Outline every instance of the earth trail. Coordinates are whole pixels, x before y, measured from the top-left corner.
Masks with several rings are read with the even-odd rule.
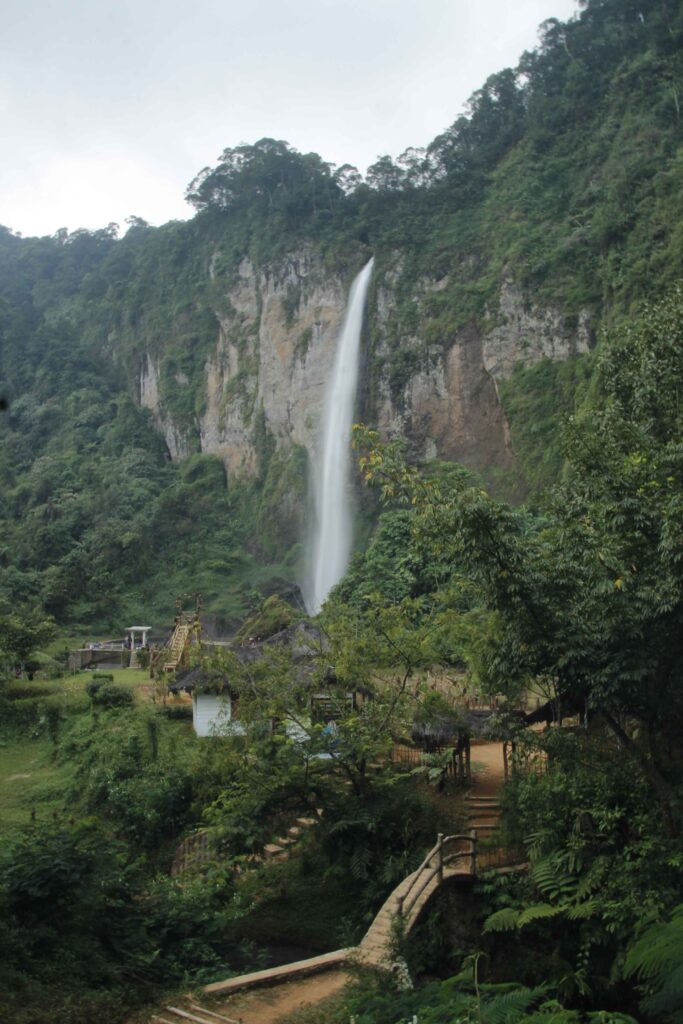
[[[317,1005],[339,993],[351,979],[351,974],[341,970],[333,970],[301,979],[281,984],[271,988],[265,988],[237,993],[212,1005],[216,1012],[245,1024],[275,1024],[290,1014],[307,1006]]]

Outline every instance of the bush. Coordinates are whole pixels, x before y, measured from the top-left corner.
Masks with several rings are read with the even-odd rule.
[[[193,776],[184,731],[164,721],[160,715],[140,709],[103,707],[97,716],[82,716],[72,722],[60,745],[59,759],[76,767],[76,777],[69,795],[70,799],[88,814],[95,814],[111,823],[119,836],[133,843],[138,851],[144,850],[157,856],[163,843],[180,834],[190,820],[193,797]]]
[[[21,700],[13,701],[7,700],[5,694],[0,700],[0,715],[1,729],[3,734],[18,733],[25,735],[28,730],[33,730],[38,725],[45,706],[44,698],[29,697]]]
[[[98,680],[102,682],[114,682],[114,677],[112,673],[108,673],[96,671],[93,671],[91,678],[94,680]]]
[[[132,706],[134,698],[132,692],[124,688],[113,683],[101,682],[98,680],[93,680],[87,684],[86,691],[90,697],[93,704],[99,706],[108,708],[123,707]]]
[[[176,706],[172,705],[163,707],[162,712],[165,717],[170,720],[192,720],[193,714],[192,706],[188,704],[184,703]]]
[[[143,669],[148,669],[150,660],[150,653],[149,649],[143,648],[137,651],[137,658],[139,667]]]
[[[93,823],[70,826],[51,824],[30,826],[12,838],[0,849],[2,925],[3,957],[0,966],[0,1008],[8,1009],[3,1003],[12,991],[22,992],[22,1002],[32,1007],[25,1017],[15,1016],[16,1004],[1,1015],[3,1020],[47,1021],[54,1020],[85,1022],[94,1018],[79,1014],[81,998],[86,1001],[104,987],[124,995],[121,979],[126,972],[149,977],[154,969],[155,946],[147,931],[140,900],[143,881],[138,863],[130,861],[125,847]],[[51,990],[56,1008],[44,1015],[33,1004],[42,1002]],[[124,1013],[100,1016],[100,1019],[121,1021]]]
[[[14,700],[34,698],[47,697],[51,696],[52,690],[43,687],[31,686],[24,686],[22,687],[10,687],[5,691],[5,695],[8,700]]]

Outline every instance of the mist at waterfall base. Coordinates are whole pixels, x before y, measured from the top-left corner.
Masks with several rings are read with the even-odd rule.
[[[360,341],[365,303],[374,261],[370,259],[354,280],[350,290],[344,320],[337,344],[333,369],[325,394],[322,422],[322,444],[314,463],[315,526],[307,579],[302,589],[308,614],[317,614],[333,586],[340,580],[347,570],[352,546],[352,508],[350,490],[350,449],[352,422],[357,386]]]

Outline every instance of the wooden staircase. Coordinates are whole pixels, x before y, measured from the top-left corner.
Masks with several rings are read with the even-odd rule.
[[[186,647],[189,643],[192,629],[192,625],[185,623],[178,623],[175,628],[168,646],[166,654],[166,659],[162,665],[163,671],[175,671],[181,661]]]

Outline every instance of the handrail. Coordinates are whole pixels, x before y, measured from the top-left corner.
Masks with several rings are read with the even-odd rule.
[[[470,834],[456,834],[445,837],[442,833],[438,834],[436,843],[413,874],[411,881],[405,892],[397,897],[397,912],[399,917],[403,917],[413,909],[418,899],[432,880],[438,875],[440,882],[443,878],[443,870],[445,865],[451,863],[459,858],[467,856],[471,859],[470,874],[476,874],[477,842],[476,830],[471,830]],[[470,848],[465,850],[456,850],[444,858],[444,847],[456,841],[465,841],[470,843]],[[433,856],[437,856],[437,863],[434,867],[431,863]],[[421,882],[417,891],[413,891],[418,882]]]

